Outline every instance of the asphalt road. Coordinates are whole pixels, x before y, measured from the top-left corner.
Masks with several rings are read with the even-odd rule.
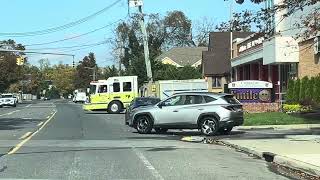
[[[82,111],[81,105],[60,101],[50,101],[46,102],[39,102],[29,105],[21,105],[15,108],[0,109],[0,144],[2,156],[0,158],[0,179],[148,179],[175,179],[224,179],[241,179],[245,180],[252,179],[288,179],[271,171],[266,162],[236,151],[230,148],[218,145],[181,142],[180,138],[185,135],[194,135],[198,132],[180,131],[171,131],[166,134],[160,134],[140,135],[134,130],[124,125],[124,114],[112,115],[104,113],[86,113]],[[235,133],[235,137],[246,133]]]

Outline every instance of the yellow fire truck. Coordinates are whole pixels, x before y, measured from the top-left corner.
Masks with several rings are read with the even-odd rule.
[[[106,80],[101,80],[95,81],[90,83],[90,94],[87,102],[83,105],[83,109],[88,111],[97,110],[106,110],[110,113],[119,113],[129,105],[132,100],[138,96],[138,87],[137,76],[121,76],[117,77],[111,77]]]

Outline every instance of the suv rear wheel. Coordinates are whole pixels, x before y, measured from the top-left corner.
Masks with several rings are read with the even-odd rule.
[[[153,126],[152,123],[151,119],[147,116],[139,116],[137,119],[136,124],[136,128],[138,132],[138,133],[143,134],[147,134],[151,133],[152,127]]]
[[[201,120],[199,126],[200,124],[200,128],[202,133],[203,134],[207,136],[215,135],[218,131],[218,121],[213,117],[208,116],[206,117],[205,117]]]

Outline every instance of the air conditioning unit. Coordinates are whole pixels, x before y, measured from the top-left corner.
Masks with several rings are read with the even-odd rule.
[[[320,54],[320,36],[318,36],[314,38],[314,53],[316,54]]]

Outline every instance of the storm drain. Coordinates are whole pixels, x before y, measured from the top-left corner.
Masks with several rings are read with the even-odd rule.
[[[265,161],[269,162],[273,162],[274,160],[274,158],[275,154],[270,152],[263,152],[262,155],[265,160]]]

